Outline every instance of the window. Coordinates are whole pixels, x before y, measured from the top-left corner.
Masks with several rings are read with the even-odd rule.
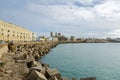
[[[10,30],[7,31],[10,32]]]
[[[10,37],[9,33],[7,36],[8,37]]]
[[[4,33],[1,34],[4,35]]]
[[[4,31],[4,29],[1,29],[1,31]]]

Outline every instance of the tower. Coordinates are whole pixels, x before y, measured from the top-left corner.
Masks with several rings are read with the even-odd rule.
[[[50,34],[50,37],[53,37],[54,36],[52,31]]]

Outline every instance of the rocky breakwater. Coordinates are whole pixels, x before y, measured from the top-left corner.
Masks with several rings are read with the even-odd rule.
[[[48,53],[49,53],[49,52],[52,48],[56,47],[58,43],[56,42],[33,42],[35,43],[31,43],[15,44],[10,44],[8,45],[9,51],[10,52],[15,53],[15,54],[13,58],[15,61],[15,63],[20,64],[26,64],[26,69],[28,70],[24,70],[26,74],[24,76],[23,80],[66,80],[64,77],[63,79],[60,73],[57,69],[50,69],[48,64],[43,63],[38,60],[41,58]]]
[[[58,45],[58,42],[27,42],[25,43],[14,43],[8,44],[8,52],[3,54],[1,58],[2,58],[1,60],[3,64],[1,65],[0,66],[0,80],[77,80],[76,78],[70,79],[64,78],[62,77],[60,72],[56,69],[53,69],[49,68],[49,64],[46,64],[39,61],[40,59],[41,58],[47,54],[48,54],[50,50]],[[94,78],[82,78],[84,79],[79,79],[82,80],[97,80]]]

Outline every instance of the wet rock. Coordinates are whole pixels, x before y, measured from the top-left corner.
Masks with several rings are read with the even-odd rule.
[[[33,70],[30,75],[29,74],[28,80],[47,80],[47,79],[44,75],[39,72],[35,70]]]
[[[90,77],[88,78],[80,78],[80,80],[96,80],[96,77]]]

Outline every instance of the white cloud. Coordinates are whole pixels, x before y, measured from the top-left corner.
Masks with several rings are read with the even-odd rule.
[[[26,26],[32,30],[39,32],[37,31],[45,32],[44,34],[48,35],[48,33],[46,32],[52,31],[61,32],[67,34],[72,34],[78,36],[87,36],[85,37],[92,36],[96,36],[98,37],[112,35],[118,35],[118,33],[116,33],[113,31],[111,30],[115,30],[120,29],[120,1],[118,0],[101,0],[104,1],[100,3],[94,2],[98,0],[76,0],[80,3],[77,5],[75,4],[75,0],[61,0],[63,1],[49,0],[50,1],[44,0],[39,0],[38,2],[34,0],[31,1],[33,2],[29,1],[20,9],[17,9],[17,6],[16,9],[12,8],[13,9],[2,9],[2,13],[0,13],[1,15],[6,17],[6,15],[10,16],[14,16],[16,18],[12,19],[16,21],[14,22],[20,23],[17,25],[21,24],[27,28]],[[88,4],[86,5],[93,4],[95,5],[91,6],[85,6],[82,4]],[[35,26],[36,28],[32,27]],[[8,21],[11,22],[13,21]],[[65,5],[64,3],[65,1]]]
[[[110,19],[110,18],[113,19],[118,19],[119,18],[120,20],[120,1],[116,0],[107,0],[105,3],[98,5],[95,6],[95,12],[96,12],[98,16],[103,17]]]
[[[27,9],[33,12],[45,15],[46,16],[49,18],[54,19],[54,20],[59,22],[62,23],[60,22],[67,23],[72,23],[70,22],[74,23],[75,21],[75,23],[81,21],[81,20],[85,20],[88,21],[93,19],[94,17],[94,15],[92,11],[91,10],[91,9],[84,8],[75,6],[76,5],[67,4],[69,5],[47,5],[49,6],[43,5],[35,4],[31,3],[33,4],[28,4],[27,7]]]
[[[33,12],[43,16],[48,19],[48,21],[49,22],[49,20],[53,22],[47,23],[43,24],[45,25],[47,24],[55,26],[59,26],[59,28],[57,29],[54,27],[56,30],[63,32],[62,29],[66,30],[66,32],[71,33],[77,35],[82,34],[86,36],[92,36],[87,33],[91,33],[93,32],[95,33],[91,35],[97,36],[105,35],[105,33],[110,33],[108,32],[114,29],[118,29],[120,25],[119,20],[120,22],[120,1],[118,0],[106,0],[100,4],[96,4],[95,6],[91,7],[87,7],[77,6],[73,3],[68,4],[64,5],[61,4],[57,5],[58,4],[50,5],[43,5],[36,3],[32,3],[28,4],[26,9],[31,12]],[[95,0],[76,0],[84,4],[90,4]],[[64,28],[65,27],[67,28]],[[107,34],[106,35],[107,37]]]
[[[90,21],[94,19],[95,15],[94,14],[91,10],[92,9],[82,8],[76,9],[75,7],[74,11],[75,10],[73,15],[76,16],[77,19],[82,20]]]
[[[41,14],[61,23],[62,22],[67,23],[76,22],[74,23],[78,22],[78,23],[82,20],[90,21],[98,18],[102,18],[110,20],[113,20],[120,19],[120,1],[116,0],[115,1],[111,0],[108,0],[106,1],[102,4],[96,4],[96,6],[94,7],[79,7],[75,5],[70,3],[71,4],[63,5],[41,5],[36,3],[32,3],[27,5],[27,9],[34,12],[35,13]],[[92,0],[76,0],[78,1],[86,3],[90,3],[94,1]]]
[[[85,4],[89,4],[93,2],[95,0],[75,0],[77,1]]]
[[[105,34],[109,35],[107,36],[114,37],[120,37],[120,29],[117,29],[111,32]]]

